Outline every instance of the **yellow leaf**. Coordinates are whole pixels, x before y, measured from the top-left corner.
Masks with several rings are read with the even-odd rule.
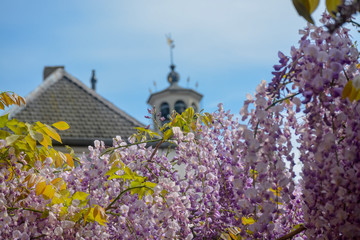
[[[85,201],[89,195],[90,194],[88,194],[84,192],[75,192],[73,196],[72,197],[73,199],[77,199],[81,201]]]
[[[45,189],[46,185],[46,182],[44,181],[40,182],[39,182],[36,187],[35,190],[36,195],[38,195],[42,194]]]
[[[6,137],[5,141],[6,140],[7,145],[11,145],[12,144],[20,138],[20,136],[18,135],[11,135],[7,137]]]
[[[54,194],[55,194],[55,190],[53,186],[49,185],[47,185],[42,193],[43,196],[45,200],[53,198]]]
[[[315,11],[319,4],[319,0],[308,0],[309,4],[309,12],[312,13]]]
[[[25,99],[15,93],[12,94],[14,95],[12,95],[15,100],[16,100],[16,104],[19,106],[21,106],[21,104],[25,105]]]
[[[66,189],[66,185],[65,181],[61,178],[57,178],[51,181],[51,182],[54,186],[55,187],[60,190]],[[64,187],[65,184],[65,189]]]
[[[59,142],[62,143],[61,139],[59,135],[54,129],[49,126],[45,124],[45,126],[44,130],[50,137]]]
[[[94,214],[94,218],[96,222],[97,221],[100,225],[106,225],[107,220],[107,216],[104,209],[102,207],[98,206],[95,207],[98,207],[98,211],[96,215],[96,216],[95,218],[95,214]],[[94,208],[94,212],[95,213],[95,209]]]
[[[65,154],[66,158],[66,162],[69,166],[73,168],[74,167],[74,163],[73,159],[70,154],[66,153],[68,154]]]
[[[0,109],[3,110],[5,109],[5,107],[0,98]]]
[[[10,100],[9,102],[12,102],[9,104],[15,104],[18,102],[16,100],[11,93],[7,92],[5,93],[6,95]]]
[[[60,151],[57,152],[62,161],[62,163],[67,161],[67,158],[65,154]]]
[[[38,133],[42,134],[43,138],[42,141],[39,141],[40,144],[46,148],[47,148],[52,145],[50,137],[45,134],[43,134],[39,132]]]
[[[60,186],[59,190],[62,191],[62,190],[66,190],[66,184],[63,180],[63,184]]]
[[[121,159],[121,154],[117,152],[113,152],[110,156],[110,159],[109,164],[113,163],[115,160]]]
[[[65,122],[64,121],[61,121],[57,122],[51,125],[54,127],[58,129],[59,130],[65,130],[69,129],[69,125]]]
[[[36,174],[31,174],[30,178],[29,178],[27,186],[29,187],[27,188],[30,188],[35,185],[37,178]]]
[[[360,90],[360,89],[355,89],[357,88],[353,87],[350,94],[349,99],[351,102],[355,100]]]
[[[293,4],[299,15],[303,17],[309,22],[313,24],[314,24],[314,22],[311,16],[310,7],[311,9],[310,5],[309,0],[292,0]]]
[[[43,138],[42,141],[39,141],[39,138],[38,140],[42,146],[43,145],[45,147],[52,146],[52,142],[50,137],[52,133],[51,132],[44,124],[38,121],[37,123],[36,121],[36,125],[33,129],[39,133],[41,133]],[[41,137],[40,138],[41,140]]]
[[[222,233],[220,236],[221,239],[224,240],[232,240],[229,234],[225,233]]]
[[[36,140],[35,140],[28,134],[25,138],[25,140],[31,149],[34,150],[36,147]]]
[[[165,131],[163,138],[165,140],[170,139],[172,137],[173,133],[172,129],[169,129]]]
[[[342,94],[342,98],[344,98],[344,99],[348,97],[349,97],[349,96],[351,92],[353,87],[351,79],[350,81],[348,81],[343,90]]]
[[[232,234],[234,233],[229,232],[229,234],[231,237],[231,239],[235,239],[233,240],[237,239],[236,235]]]
[[[57,168],[61,167],[63,162],[61,158],[58,153],[55,153],[55,160],[54,158],[55,165],[56,169]]]
[[[280,193],[282,189],[283,188],[279,187],[276,189],[271,188],[269,189],[272,193],[273,192],[274,195],[276,196],[280,196]]]
[[[64,202],[62,198],[59,198],[57,195],[59,194],[55,194],[55,195],[52,199],[51,204],[60,204]]]
[[[19,96],[20,101],[24,104],[22,105],[26,105],[26,101],[23,97]]]
[[[7,94],[7,92],[3,92],[0,96],[1,97],[3,101],[2,101],[8,108],[10,104],[11,106],[14,102]]]
[[[9,174],[9,176],[7,180],[5,181],[11,181],[14,177],[14,172],[11,167],[8,168]]]
[[[50,182],[54,185],[55,185],[62,180],[61,178],[57,178],[55,179]]]
[[[100,209],[99,211],[99,207],[100,206],[96,205],[93,211],[93,215],[94,219],[96,218],[99,213]]]
[[[359,101],[360,99],[360,91],[358,91],[358,93],[355,99],[357,101]]]
[[[30,174],[26,176],[23,182],[24,183],[28,181],[30,179],[31,175],[32,174]]]
[[[254,220],[252,217],[246,218],[247,217],[242,217],[242,223],[245,225],[250,225],[256,222]]]
[[[89,208],[84,215],[84,225],[85,225],[87,218],[90,217],[91,219],[91,215],[90,215],[92,211],[92,208]]]
[[[339,11],[337,10],[338,6],[342,5],[342,0],[326,0],[326,7],[328,12],[334,17],[335,17],[335,14]]]

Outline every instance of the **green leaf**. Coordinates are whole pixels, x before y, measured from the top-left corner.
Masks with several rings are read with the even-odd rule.
[[[302,224],[298,224],[294,226],[294,228],[295,230],[304,225]]]
[[[129,167],[125,166],[125,168],[123,169],[128,176],[132,178],[130,179],[134,179],[134,175],[132,171]]]
[[[254,223],[255,223],[255,221],[252,217],[246,218],[247,217],[242,217],[242,219],[241,219],[243,224],[246,225],[250,225]]]
[[[0,139],[4,139],[10,135],[10,133],[6,131],[2,130],[0,130]]]
[[[114,174],[115,175],[111,175],[107,180],[117,179],[121,178],[125,180],[128,179],[130,179],[126,177],[122,175],[123,176],[121,176]]]
[[[15,145],[17,149],[24,152],[30,152],[32,150],[29,144],[25,141],[20,140],[18,141],[15,143],[14,142],[14,147]]]
[[[194,109],[191,107],[190,107],[186,109],[181,115],[185,120],[187,123],[191,123],[194,117]]]
[[[169,130],[166,130],[164,134],[163,139],[166,140],[171,138],[173,134],[172,129],[167,129]]]
[[[75,192],[72,197],[73,199],[77,199],[81,201],[85,201],[89,195],[90,194],[84,193],[86,192],[82,192],[78,191],[80,192]]]
[[[146,184],[144,185],[150,188],[153,188],[157,186],[157,184],[156,183],[148,182],[143,183]]]
[[[106,171],[105,177],[107,175],[111,176],[115,174],[115,172],[120,171],[118,170],[122,170],[118,167],[114,167],[111,169],[107,172]]]
[[[35,140],[28,134],[25,138],[25,140],[31,149],[31,150],[35,150],[36,146],[36,140]]]
[[[4,128],[5,127],[7,122],[8,122],[8,115],[10,114],[7,114],[0,117],[0,128]]]
[[[77,222],[82,216],[84,212],[85,211],[81,211],[77,213],[73,216],[72,220],[73,222]]]
[[[45,209],[42,214],[41,217],[42,218],[47,218],[49,215],[49,210],[47,209]]]
[[[5,141],[6,140],[7,145],[12,145],[15,141],[19,139],[21,137],[18,135],[11,135],[7,137],[6,137]]]
[[[70,146],[66,145],[65,146],[66,150],[67,150],[70,155],[70,156],[74,158],[75,156],[75,152],[74,151]]]
[[[17,121],[19,120],[13,119],[9,121],[6,124],[6,126],[16,134],[18,135],[22,135],[27,129],[26,128],[25,123],[21,122]]]

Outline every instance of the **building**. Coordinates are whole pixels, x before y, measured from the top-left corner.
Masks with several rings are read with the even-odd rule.
[[[91,89],[66,71],[63,66],[56,66],[54,67],[44,67],[43,81],[37,88],[26,97],[27,105],[20,107],[13,107],[10,111],[10,118],[15,118],[21,121],[30,123],[38,121],[49,124],[59,121],[65,121],[70,125],[70,129],[63,131],[59,131],[63,144],[71,146],[77,154],[86,151],[88,146],[93,144],[95,140],[103,140],[107,146],[112,146],[112,139],[119,134],[125,140],[136,131],[133,129],[144,125],[123,111],[101,96],[95,91],[96,87],[96,79],[94,70],[91,79]],[[61,145],[54,141],[53,145]]]
[[[64,121],[69,124],[70,129],[63,131],[59,131],[62,140],[62,144],[54,141],[52,145],[57,146],[68,145],[74,149],[75,153],[80,154],[87,150],[88,146],[93,144],[95,140],[99,140],[104,141],[106,146],[112,146],[114,136],[120,136],[125,140],[135,132],[135,127],[145,127],[143,124],[123,111],[101,96],[95,91],[97,80],[93,69],[91,80],[91,89],[79,80],[64,70],[64,66],[53,66],[51,67],[45,67],[43,73],[43,82],[32,92],[26,98],[27,104],[20,107],[16,106],[10,109],[9,116],[23,122],[27,122],[31,123],[39,121],[50,125],[58,121]],[[150,95],[147,103],[161,112],[167,122],[169,119],[169,114],[173,111],[181,113],[187,108],[191,106],[197,112],[200,108],[200,102],[203,95],[192,89],[180,87],[178,84],[180,77],[176,71],[172,59],[172,50],[171,52],[171,59],[170,72],[167,78],[170,86],[162,91],[156,92]],[[165,151],[169,145],[165,143],[161,145],[160,150]]]
[[[169,116],[171,112],[175,111],[181,114],[183,111],[189,107],[193,108],[196,113],[200,110],[200,102],[203,97],[203,95],[192,89],[180,87],[178,83],[180,79],[180,75],[175,71],[175,66],[173,62],[173,53],[172,51],[175,46],[173,40],[168,36],[168,41],[170,49],[170,57],[171,63],[170,68],[171,70],[167,77],[167,81],[169,82],[170,86],[164,90],[154,93],[150,95],[147,102],[151,107],[155,107],[156,111],[161,113],[161,116],[165,118],[165,122],[169,120]],[[154,129],[157,130],[154,122]],[[155,118],[154,121],[158,121]]]

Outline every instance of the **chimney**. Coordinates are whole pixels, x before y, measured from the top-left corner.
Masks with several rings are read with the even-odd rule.
[[[64,66],[45,66],[43,72],[43,81],[55,71],[60,68],[63,69],[64,69]]]
[[[92,90],[94,90],[95,92],[96,88],[96,84],[97,80],[95,76],[95,70],[92,70],[92,76],[90,82],[91,80],[91,86]]]

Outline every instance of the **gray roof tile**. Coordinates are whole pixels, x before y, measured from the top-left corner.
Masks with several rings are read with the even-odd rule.
[[[117,135],[121,135],[124,140],[134,133],[134,127],[143,126],[143,124],[127,114],[105,99],[63,69],[59,68],[46,78],[43,83],[30,94],[26,99],[28,105],[21,107],[15,107],[10,110],[10,117],[27,122],[33,122],[38,121],[49,124],[59,121],[65,121],[70,125],[70,129],[59,132],[64,144],[86,145],[90,144],[96,139],[105,140],[107,144],[111,144],[111,139]]]

